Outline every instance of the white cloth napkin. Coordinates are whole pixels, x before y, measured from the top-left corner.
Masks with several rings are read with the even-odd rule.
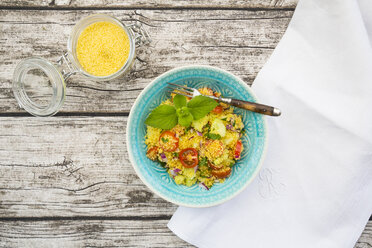
[[[340,248],[353,246],[362,232],[372,212],[372,20],[372,0],[301,0],[298,5],[289,27],[270,59],[256,78],[253,88],[261,102],[279,107],[283,112],[280,118],[268,118],[269,142],[267,154],[263,167],[254,181],[239,195],[226,203],[215,207],[200,209],[179,207],[167,226],[177,235],[186,241],[199,247],[283,247]]]

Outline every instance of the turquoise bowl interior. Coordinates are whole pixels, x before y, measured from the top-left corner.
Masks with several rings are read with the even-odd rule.
[[[242,191],[251,181],[257,173],[262,163],[266,147],[267,139],[266,116],[241,109],[235,108],[234,112],[242,116],[245,126],[245,130],[242,140],[244,147],[241,159],[233,166],[232,173],[223,184],[216,183],[209,191],[202,188],[196,184],[192,187],[188,187],[181,185],[177,185],[160,164],[152,161],[146,157],[146,146],[144,142],[146,131],[145,120],[150,112],[164,100],[170,97],[167,87],[167,82],[184,85],[186,85],[197,88],[206,86],[211,88],[215,91],[221,92],[223,96],[228,97],[256,102],[257,100],[252,91],[243,81],[230,73],[218,68],[207,66],[188,66],[176,68],[163,74],[150,83],[141,93],[136,100],[132,108],[128,119],[127,128],[127,146],[130,160],[135,170],[142,181],[155,193],[166,200],[179,205],[191,207],[208,207],[220,204],[232,198]]]

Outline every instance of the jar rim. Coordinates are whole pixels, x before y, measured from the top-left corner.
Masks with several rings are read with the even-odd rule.
[[[129,71],[134,61],[135,57],[135,52],[136,48],[135,43],[135,38],[132,30],[128,27],[121,21],[115,17],[107,14],[93,14],[83,18],[77,22],[71,32],[67,43],[67,47],[68,51],[71,56],[72,63],[74,64],[78,71],[84,75],[97,81],[101,81],[110,80],[116,78]],[[104,21],[108,21],[117,25],[123,29],[128,36],[129,40],[130,47],[129,51],[129,55],[126,61],[122,67],[117,71],[109,75],[105,76],[96,76],[89,73],[82,67],[76,55],[76,45],[79,37],[81,33],[85,28],[94,23]]]
[[[66,93],[66,88],[65,81],[62,75],[56,66],[55,66],[47,60],[39,57],[29,57],[20,62],[16,67],[14,71],[13,78],[13,83],[12,87],[14,95],[20,107],[24,109],[31,114],[35,116],[42,117],[51,116],[57,113],[62,106],[64,102]],[[47,75],[51,84],[52,88],[52,94],[50,102],[45,106],[41,105],[36,102],[32,100],[26,91],[25,86],[27,82],[26,80],[26,76],[28,72],[35,69],[40,70]]]

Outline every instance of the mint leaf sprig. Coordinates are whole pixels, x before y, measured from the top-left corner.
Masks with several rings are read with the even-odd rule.
[[[172,129],[177,123],[185,127],[189,127],[193,120],[197,120],[207,115],[211,111],[218,105],[216,101],[212,99],[202,95],[194,97],[188,102],[185,96],[180,95],[176,95],[173,99],[174,106],[164,104],[160,105],[151,112],[145,121],[145,124],[156,128],[160,128],[166,130]]]
[[[178,119],[176,114],[176,110],[173,106],[167,105],[164,104],[159,106],[153,110],[147,118],[145,122],[145,124],[149,125],[150,126],[168,130],[172,128],[178,123]]]

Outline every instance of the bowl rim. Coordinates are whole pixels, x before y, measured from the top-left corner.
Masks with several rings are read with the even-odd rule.
[[[136,99],[134,103],[131,108],[127,121],[126,132],[126,143],[129,159],[129,160],[137,175],[146,186],[154,193],[167,201],[177,205],[182,206],[194,208],[204,208],[219,205],[226,202],[230,200],[241,193],[250,184],[260,171],[266,156],[268,144],[268,139],[267,118],[263,114],[263,128],[265,135],[264,140],[264,144],[261,156],[256,168],[252,175],[244,184],[241,188],[233,193],[229,196],[222,199],[214,202],[201,205],[196,205],[190,204],[175,200],[160,192],[155,189],[145,178],[140,172],[138,166],[135,162],[130,144],[130,139],[129,135],[130,131],[130,123],[132,122],[133,114],[132,110],[136,108],[139,103],[138,99],[139,101],[147,92],[158,80],[171,74],[175,72],[180,71],[187,69],[211,69],[219,71],[228,74],[238,81],[251,95],[257,102],[257,98],[250,87],[241,79],[233,74],[225,70],[218,67],[207,65],[203,65],[189,65],[177,67],[167,71],[158,76],[151,81],[141,92]]]

